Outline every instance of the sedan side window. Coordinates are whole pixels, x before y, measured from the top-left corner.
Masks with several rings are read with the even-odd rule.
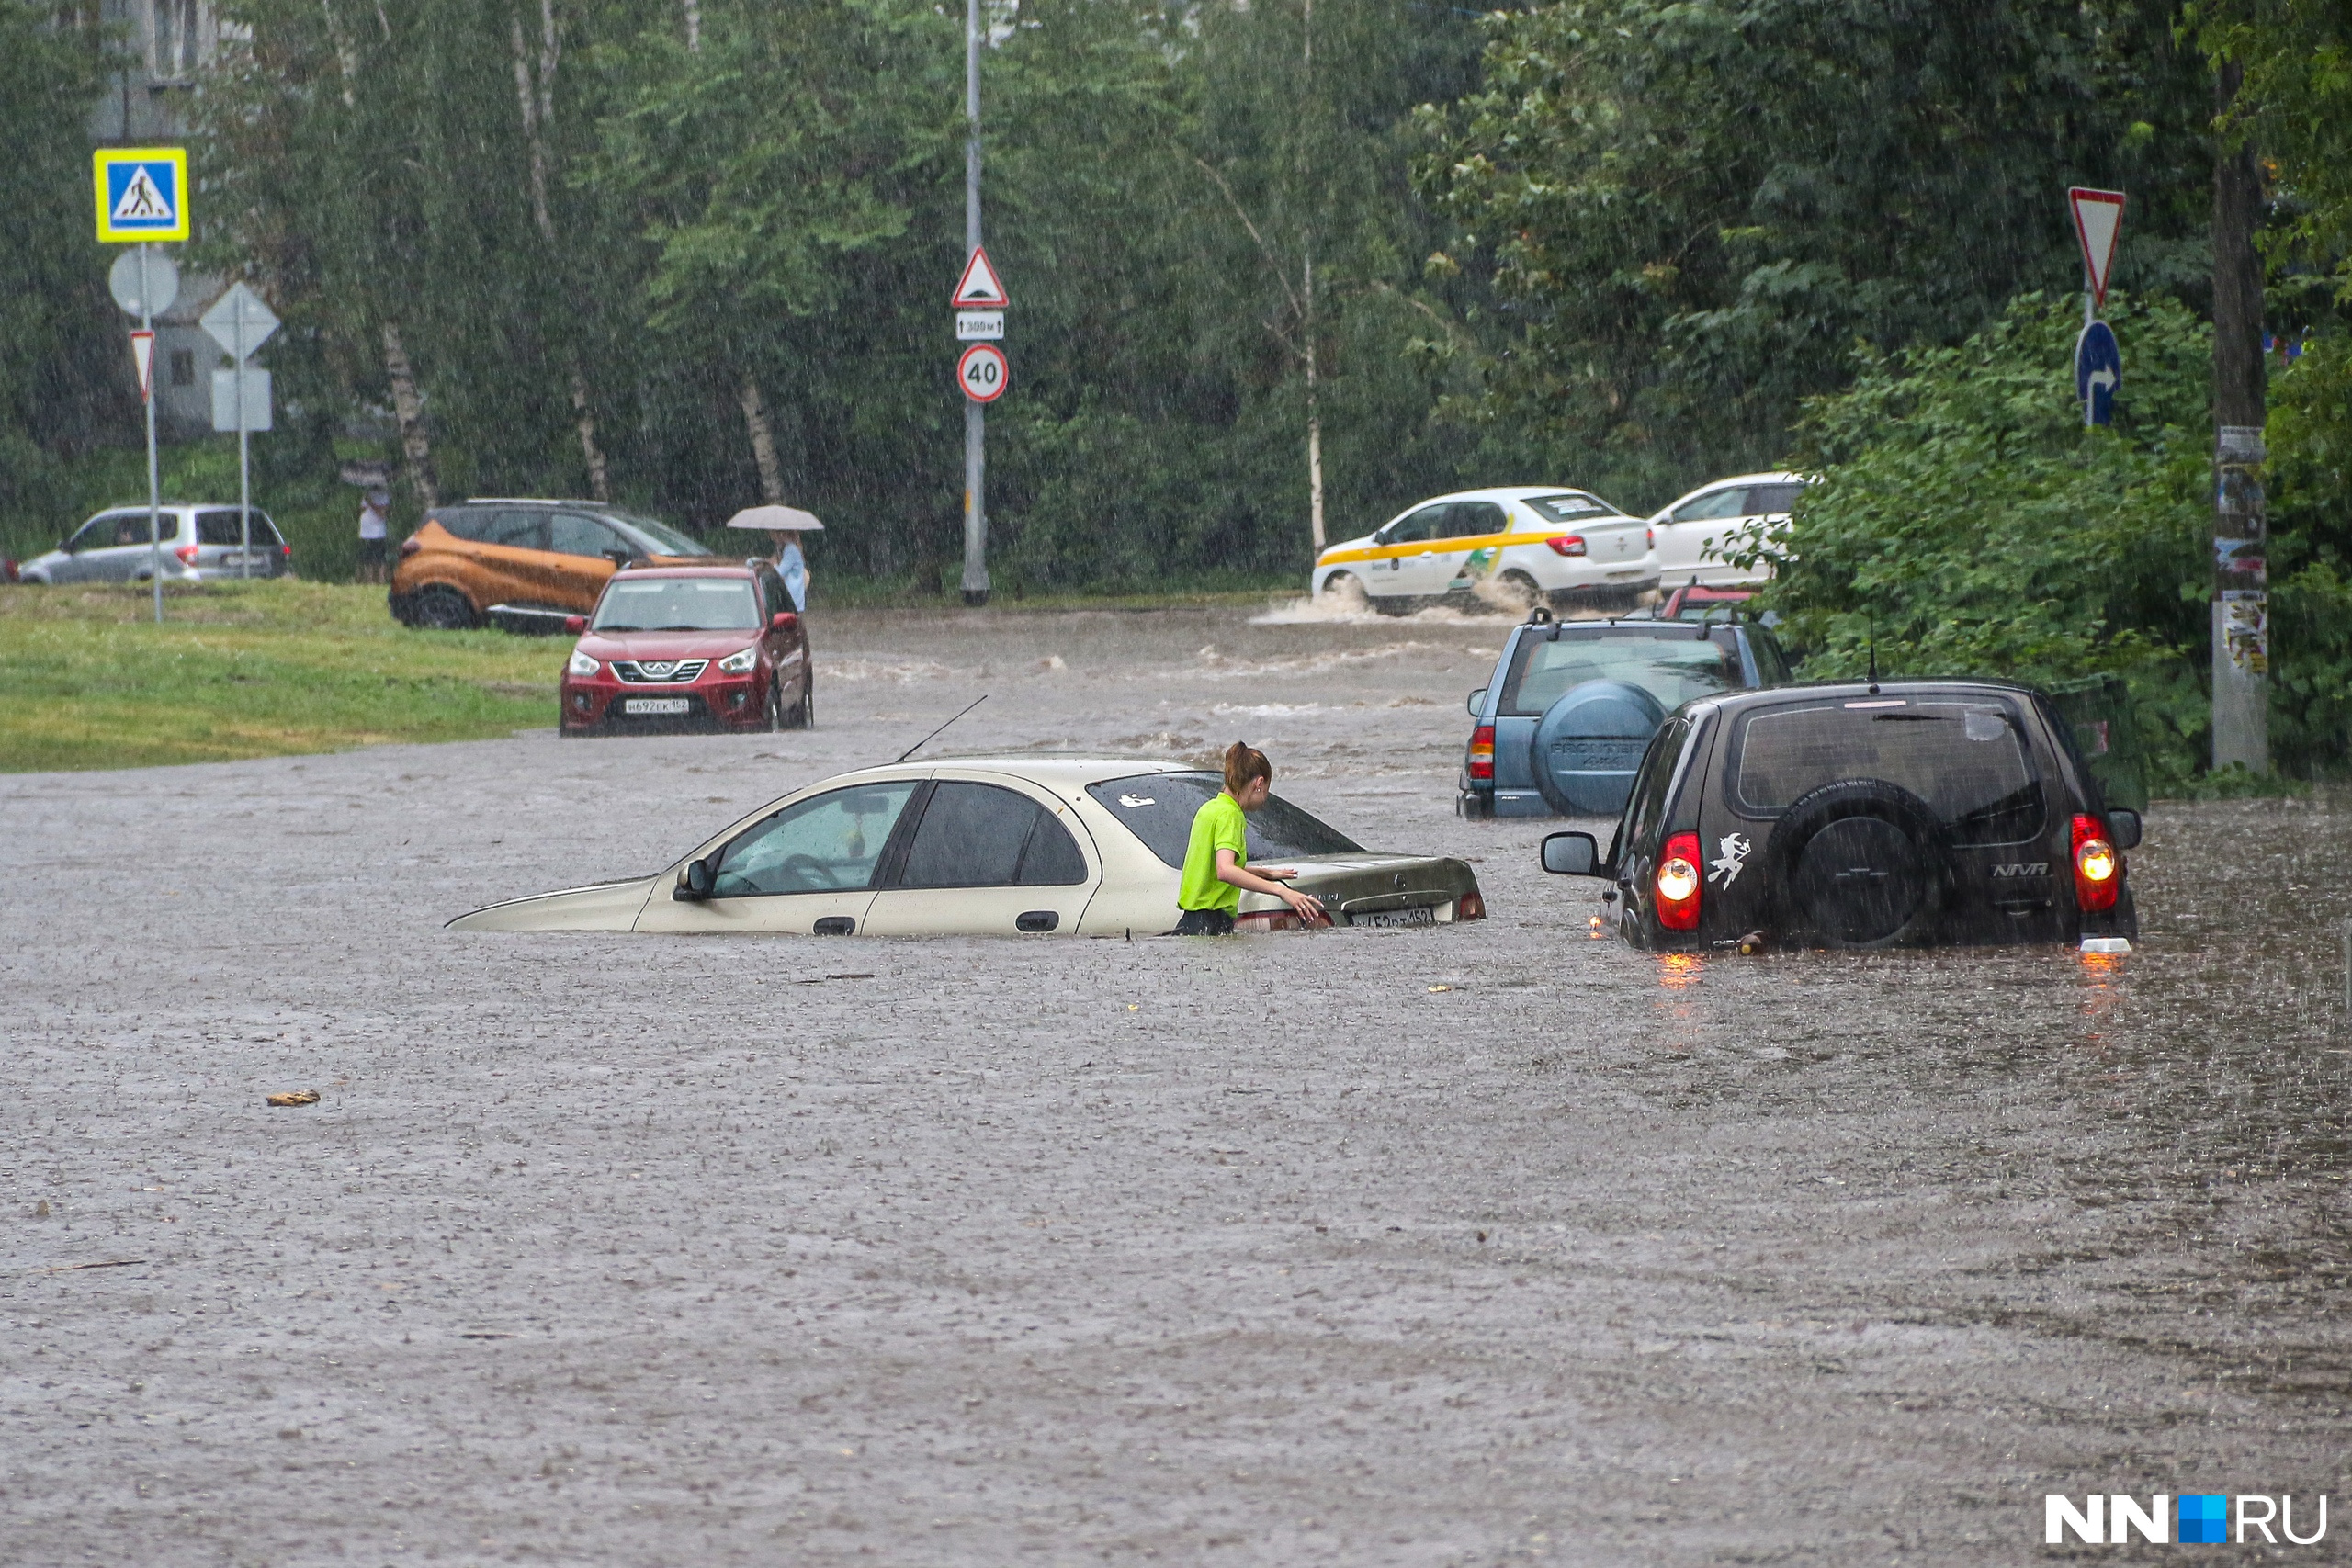
[[[1026,795],[998,786],[955,781],[937,784],[911,842],[897,886],[932,888],[1069,885],[1086,880],[1084,860],[1067,829]]]
[[[1465,537],[1500,534],[1508,531],[1509,524],[1503,508],[1492,502],[1458,502],[1453,505],[1448,537]]]
[[[1805,487],[1803,483],[1782,483],[1753,487],[1747,491],[1745,504],[1747,515],[1776,515],[1789,513]]]
[[[896,822],[916,787],[916,780],[842,788],[795,804],[748,829],[724,849],[713,880],[713,897],[859,890],[868,886]]]
[[[1743,508],[1747,492],[1742,487],[1731,486],[1710,491],[1685,503],[1671,513],[1671,520],[1677,523],[1730,518],[1745,515]]]
[[[628,547],[615,531],[600,521],[582,514],[560,513],[553,517],[551,528],[551,548],[557,552],[580,557],[603,557],[608,550],[628,550]]]
[[[1433,505],[1421,508],[1393,525],[1385,538],[1387,544],[1402,544],[1422,542],[1443,536],[1451,507],[1446,505]]]

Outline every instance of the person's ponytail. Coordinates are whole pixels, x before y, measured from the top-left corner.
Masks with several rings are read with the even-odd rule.
[[[1249,746],[1247,742],[1238,740],[1223,753],[1223,774],[1227,789],[1238,798],[1252,781],[1262,779],[1271,782],[1272,772],[1272,764],[1263,753]]]

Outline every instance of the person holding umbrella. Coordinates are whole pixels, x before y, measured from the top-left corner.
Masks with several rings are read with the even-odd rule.
[[[773,559],[792,600],[796,612],[805,614],[809,577],[800,544],[802,533],[822,531],[824,525],[814,514],[800,509],[769,503],[740,511],[728,520],[728,528],[763,531],[770,534],[775,546]]]

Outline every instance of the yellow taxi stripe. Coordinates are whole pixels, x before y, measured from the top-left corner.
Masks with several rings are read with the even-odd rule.
[[[1539,544],[1549,538],[1571,536],[1580,530],[1565,525],[1542,532],[1527,531],[1416,542],[1408,544],[1328,550],[1317,558],[1317,566],[1378,560],[1424,554],[1445,554],[1474,551],[1482,548]]]

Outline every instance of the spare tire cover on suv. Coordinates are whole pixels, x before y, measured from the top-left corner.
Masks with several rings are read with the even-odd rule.
[[[1663,705],[1646,690],[1626,682],[1596,678],[1573,687],[1554,701],[1538,722],[1531,750],[1531,765],[1539,792],[1555,810],[1565,815],[1614,817],[1623,810],[1648,741],[1667,716]]]
[[[1941,906],[1945,862],[1936,817],[1927,803],[1909,791],[1883,780],[1859,778],[1834,782],[1807,792],[1790,805],[1775,832],[1781,897],[1785,903],[1786,925],[1841,949],[1889,946],[1921,933]]]

